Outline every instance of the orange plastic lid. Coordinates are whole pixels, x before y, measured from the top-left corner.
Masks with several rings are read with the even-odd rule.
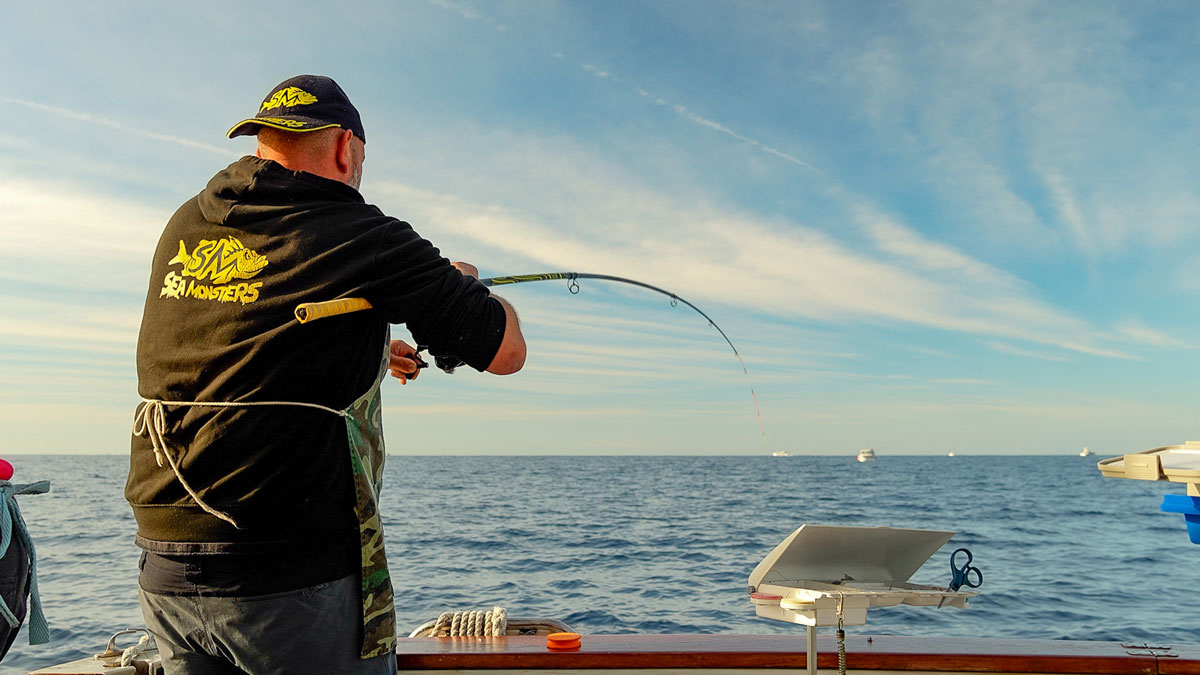
[[[547,635],[547,648],[554,650],[571,650],[580,648],[581,644],[580,635],[576,633],[564,632],[560,633],[555,633]]]

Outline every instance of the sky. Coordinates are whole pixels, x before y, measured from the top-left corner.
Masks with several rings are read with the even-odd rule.
[[[586,280],[573,296],[562,282],[529,283],[499,291],[518,309],[530,352],[523,372],[510,376],[430,371],[409,386],[385,384],[385,426],[390,454],[854,454],[866,446],[887,454],[1074,454],[1085,445],[1105,457],[1198,438],[1196,366],[1200,351],[1200,199],[1195,188],[1200,162],[1200,5],[1190,2],[700,2],[400,0],[328,3],[17,2],[5,3],[0,40],[0,453],[126,453],[138,394],[133,356],[154,246],[168,217],[225,165],[254,150],[254,139],[224,137],[279,81],[303,72],[330,75],[361,111],[369,142],[362,186],[365,200],[406,221],[451,259],[475,263],[483,276],[569,271],[623,276],[666,289],[701,308],[733,341],[747,368],[699,313],[633,286]]]

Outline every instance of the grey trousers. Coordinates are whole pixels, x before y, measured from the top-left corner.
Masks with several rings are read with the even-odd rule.
[[[361,626],[359,580],[356,574],[343,579],[293,591],[250,597],[170,596],[138,591],[143,617],[158,646],[166,675],[292,675],[317,674],[392,675],[397,672],[394,654],[364,660],[359,658]]]

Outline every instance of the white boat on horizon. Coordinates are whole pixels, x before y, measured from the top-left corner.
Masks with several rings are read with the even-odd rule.
[[[873,448],[866,448],[859,451],[856,457],[857,461],[861,463],[876,460],[877,458]]]
[[[1088,457],[1094,455],[1093,451],[1092,451],[1085,445],[1082,450],[1079,454],[1079,456],[1084,457]]]
[[[779,450],[772,452],[772,457],[790,457],[791,455],[785,450]]]

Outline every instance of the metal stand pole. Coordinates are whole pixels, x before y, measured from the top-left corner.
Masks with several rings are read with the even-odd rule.
[[[814,624],[807,627],[807,651],[806,662],[808,675],[817,675],[817,628]]]

